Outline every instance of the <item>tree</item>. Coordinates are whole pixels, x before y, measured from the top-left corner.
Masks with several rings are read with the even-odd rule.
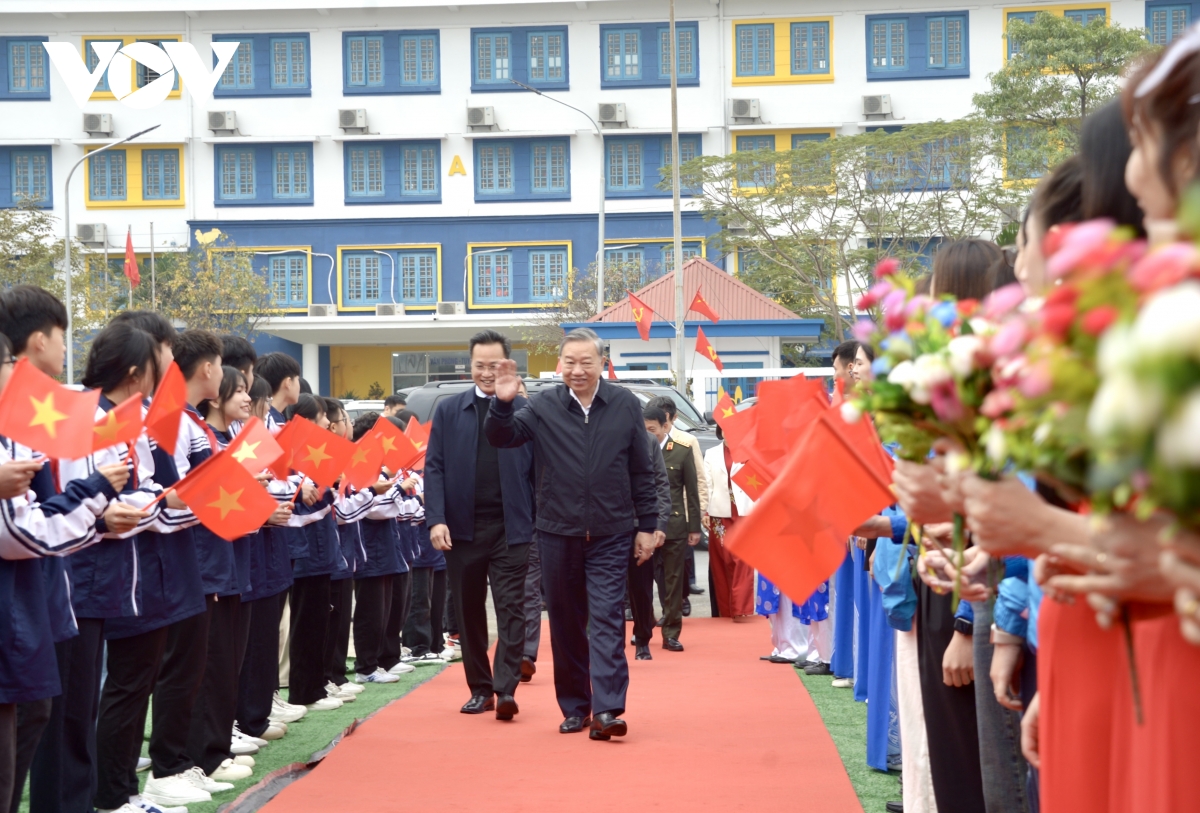
[[[585,273],[576,268],[570,269],[564,282],[564,287],[553,301],[531,313],[521,328],[521,337],[532,353],[557,355],[564,333],[561,324],[585,322],[597,313],[596,280],[596,265],[591,263]],[[605,262],[605,302],[607,307],[626,297],[628,291],[637,291],[653,278],[662,274],[659,268],[649,268],[651,276],[647,279],[647,268],[637,263]]]
[[[1062,16],[1038,12],[1030,23],[1018,18],[1008,22],[1007,34],[1012,54],[1001,71],[989,75],[990,89],[973,97],[975,108],[985,117],[1009,132],[1008,158],[1017,168],[1012,177],[1033,177],[1077,151],[1082,119],[1120,94],[1119,80],[1132,61],[1154,47],[1145,39],[1145,29],[1130,29],[1098,17],[1085,25]]]

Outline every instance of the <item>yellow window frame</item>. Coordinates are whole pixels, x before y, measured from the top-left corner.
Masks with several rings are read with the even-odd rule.
[[[343,303],[343,252],[385,251],[433,250],[436,257],[435,271],[436,275],[436,293],[437,303],[442,301],[442,276],[443,266],[442,245],[438,243],[407,243],[400,244],[338,245],[336,256],[336,297],[338,310],[350,312],[375,312],[375,306],[348,306]],[[431,305],[405,305],[405,311],[436,311],[436,303]],[[399,275],[399,263],[396,263],[396,274]]]
[[[85,209],[173,208],[184,208],[186,204],[185,171],[184,166],[184,145],[171,143],[151,144],[139,144],[132,142],[115,149],[124,151],[126,158],[126,198],[122,200],[92,200],[90,184],[91,161],[84,161]],[[143,152],[149,150],[165,150],[174,149],[179,152],[179,198],[175,200],[144,199],[143,178]],[[88,147],[87,153],[95,151],[99,147]]]
[[[775,139],[774,151],[778,152],[791,150],[791,136],[799,134],[828,134],[831,139],[838,137],[836,129],[830,128],[790,128],[775,130],[731,130],[730,135],[733,148],[733,154],[737,154],[737,137],[742,136],[752,136],[756,137],[771,136]],[[735,178],[734,184],[737,191],[741,194],[761,194],[763,187],[756,186],[748,186],[742,187]],[[779,146],[782,137],[784,146]]]
[[[1009,56],[1009,49],[1007,28],[1008,24],[1008,17],[1010,13],[1022,13],[1037,12],[1050,14],[1054,16],[1064,17],[1067,10],[1100,9],[1105,10],[1105,25],[1111,25],[1112,21],[1111,2],[1096,2],[1094,3],[1077,3],[1033,6],[1015,6],[1002,8],[1002,15],[1003,33],[1002,37],[1003,51],[1003,61],[1007,63]]]
[[[569,240],[537,240],[533,241],[512,241],[468,242],[466,250],[468,275],[466,292],[468,308],[482,310],[510,310],[520,308],[542,308],[547,306],[547,302],[476,304],[473,297],[475,273],[473,260],[474,250],[481,249],[519,247],[566,247],[567,258],[566,269],[568,273],[574,268],[573,257],[573,242]]]
[[[114,35],[90,35],[82,38],[81,56],[86,66],[91,42],[121,42],[121,47],[140,41],[158,41],[183,42],[183,36],[178,34],[166,35],[141,34],[133,35]],[[115,95],[110,91],[96,90],[90,97],[89,101],[111,101],[116,100]],[[180,88],[171,90],[167,97],[169,99],[181,99],[183,85],[182,80],[177,74]],[[133,73],[131,84],[135,93],[137,89],[136,79],[137,63],[133,63],[130,68]]]
[[[831,83],[835,81],[834,70],[835,44],[834,17],[774,18],[760,19],[752,18],[731,21],[732,58],[731,67],[731,85],[739,86]],[[807,74],[795,75],[791,73],[792,58],[791,47],[791,26],[796,23],[827,23],[829,30],[828,42],[830,71],[826,74]],[[774,24],[774,74],[770,76],[737,76],[737,49],[737,25],[761,25]]]

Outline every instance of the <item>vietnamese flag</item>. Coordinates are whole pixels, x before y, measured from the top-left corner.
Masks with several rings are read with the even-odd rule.
[[[801,442],[790,451],[781,475],[768,487],[752,513],[738,521],[725,540],[729,550],[755,568],[797,603],[806,600],[821,583],[833,574],[845,558],[846,540],[857,526],[895,501],[889,486],[844,438],[830,414],[823,414],[812,424]]]
[[[757,422],[758,414],[758,406],[752,406],[741,411],[734,411],[728,415],[723,414],[720,410],[715,414],[715,418],[722,431],[724,442],[729,448],[735,462],[745,462],[749,457],[746,447],[747,440],[752,434]]]
[[[145,417],[145,425],[147,433],[163,451],[170,455],[174,454],[180,426],[186,404],[187,392],[186,382],[178,365],[172,362],[158,385],[150,406]]]
[[[758,400],[756,407],[761,410],[758,420],[759,434],[757,439],[759,447],[765,450],[786,451],[815,417],[829,408],[829,402],[822,383],[815,379],[807,379],[802,373],[788,379],[764,381],[759,384],[756,393]]]
[[[649,341],[652,321],[652,315],[653,311],[643,302],[630,291],[628,294],[633,317],[642,341]]]
[[[753,500],[757,501],[761,498],[773,479],[758,470],[753,463],[748,462],[741,465],[738,471],[731,476],[731,480],[737,485]]]
[[[175,493],[192,511],[203,525],[215,534],[230,542],[258,530],[276,510],[278,503],[237,459],[225,452],[221,452],[200,465],[174,487]]]
[[[414,416],[409,422],[404,433],[412,442],[415,447],[424,454],[429,438],[429,429],[427,425],[421,424]]]
[[[723,365],[712,344],[707,339],[702,328],[697,327],[697,334],[696,351],[712,361],[718,371],[723,371]]]
[[[321,489],[333,486],[341,476],[347,465],[352,458],[355,450],[352,442],[310,423],[311,428],[300,443],[296,446],[291,466],[310,479]]]
[[[689,308],[689,312],[694,311],[704,316],[715,323],[719,321],[719,317],[704,299],[701,294],[699,287]]]
[[[609,380],[619,380],[617,375],[613,364],[610,358],[606,358],[607,376]]]
[[[131,228],[127,232],[127,238],[125,250],[124,271],[125,276],[129,279],[131,287],[137,287],[140,283],[140,275],[131,237]]]
[[[424,454],[416,446],[409,437],[402,432],[387,418],[380,417],[370,432],[379,436],[381,444],[384,450],[383,465],[394,474],[411,467]]]
[[[141,434],[143,427],[142,401],[144,396],[139,392],[131,396],[107,412],[105,417],[95,422],[93,430],[93,452],[121,443],[132,445]]]
[[[77,459],[90,455],[93,449],[93,430],[100,392],[68,389],[38,369],[25,357],[16,362],[10,379],[0,398],[0,434],[52,458],[63,459]]]
[[[284,428],[274,437],[283,452],[269,467],[278,480],[286,480],[294,468],[294,456],[309,432],[317,428],[315,424],[300,416],[295,416],[285,424]]]
[[[379,479],[384,457],[384,450],[381,436],[373,431],[365,434],[354,445],[354,450],[344,473],[344,484],[357,489],[364,489],[376,483]]]
[[[258,417],[252,417],[243,427],[227,448],[228,453],[252,474],[256,474],[267,468],[283,455],[283,449]]]
[[[727,393],[722,390],[713,413],[714,418],[720,423],[720,419],[732,416],[736,411],[736,407],[732,400]]]

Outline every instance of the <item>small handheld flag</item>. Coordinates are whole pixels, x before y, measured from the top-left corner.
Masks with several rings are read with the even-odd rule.
[[[10,379],[0,399],[0,434],[52,458],[71,459],[86,457],[92,452],[96,411],[100,395],[99,391],[82,392],[66,388],[38,369],[27,359],[21,359],[16,364]]]

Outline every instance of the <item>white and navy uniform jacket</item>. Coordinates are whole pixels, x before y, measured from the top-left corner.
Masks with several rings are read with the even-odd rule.
[[[397,482],[382,494],[374,494],[374,490],[367,490],[373,497],[371,507],[366,517],[361,521],[360,530],[365,552],[365,560],[355,578],[367,578],[408,572],[408,567],[400,552],[399,526],[397,520],[400,514],[404,495]]]
[[[354,578],[360,568],[365,561],[366,555],[360,532],[360,521],[366,517],[374,502],[373,493],[370,489],[359,491],[348,488],[345,494],[337,494],[333,507],[345,566],[330,576],[332,581]]]
[[[234,550],[231,544],[200,524],[193,529],[203,591],[205,595],[227,595],[240,594],[237,567],[234,560]],[[215,454],[207,425],[192,406],[188,404],[181,423],[174,454],[175,466],[181,478]]]
[[[235,570],[235,588],[218,592],[218,598],[234,595],[243,595],[251,592],[252,584],[251,550],[261,541],[261,530],[237,539],[227,545],[231,550],[233,563]],[[219,430],[209,425],[219,447],[218,451],[226,449],[236,436],[232,426],[228,431]]]
[[[413,491],[402,491],[401,510],[398,520],[400,545],[399,550],[405,564],[408,569],[415,567],[419,555],[417,533],[414,526],[419,512],[423,517],[423,504],[417,496],[415,487]],[[401,483],[410,473],[406,473],[400,477]]]

